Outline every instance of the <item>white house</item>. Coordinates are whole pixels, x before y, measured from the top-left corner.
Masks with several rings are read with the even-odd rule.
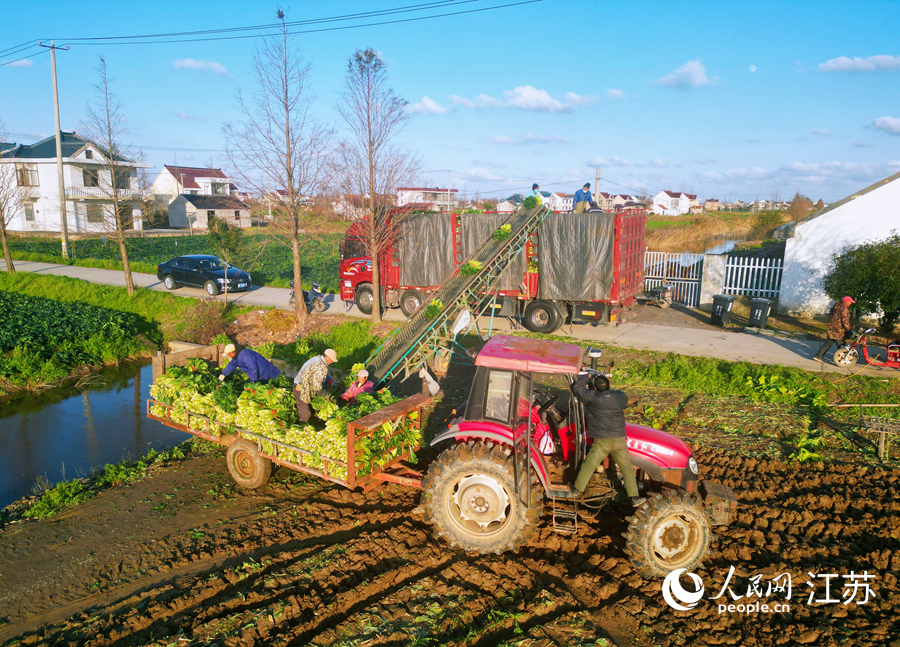
[[[890,237],[892,230],[900,230],[900,219],[897,206],[900,202],[900,173],[897,173],[798,221],[793,228],[793,236],[786,240],[784,264],[779,311],[806,316],[829,311],[830,300],[821,287],[821,281],[829,268],[832,255],[849,246]]]
[[[567,194],[559,192],[550,194],[545,200],[553,211],[573,211],[574,195],[572,194]]]
[[[515,194],[497,203],[496,211],[500,213],[511,213],[520,207],[524,199],[524,196],[520,194]]]
[[[413,206],[432,211],[454,211],[457,206],[457,189],[418,187],[397,188],[397,199],[396,203],[398,207]]]
[[[679,192],[674,192],[666,190],[660,192],[653,197],[651,211],[656,214],[677,216],[689,213],[692,201],[690,195]]]
[[[122,208],[127,209],[126,227],[138,229],[142,227],[140,201],[143,193],[138,190],[137,169],[150,166],[122,158],[114,159],[115,173],[110,172],[105,151],[95,144],[82,138],[74,132],[61,132],[61,145],[67,231],[74,233],[108,232],[113,209],[111,195],[114,182],[121,199],[127,200]],[[3,144],[3,150],[0,154],[0,163],[15,165],[15,176],[21,203],[8,225],[8,230],[62,232],[56,150],[56,137],[52,136],[31,145]]]
[[[237,190],[231,179],[220,169],[163,165],[163,169],[151,185],[150,190],[153,195],[165,199],[166,203],[171,203],[179,194],[198,195],[228,196]]]
[[[213,216],[238,227],[247,228],[251,226],[251,213],[248,205],[235,197],[195,194],[180,194],[168,207],[170,226],[174,228],[197,229],[207,229],[209,218]]]

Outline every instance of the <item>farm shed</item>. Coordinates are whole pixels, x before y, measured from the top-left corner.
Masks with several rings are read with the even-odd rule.
[[[782,283],[779,308],[780,312],[807,316],[827,312],[831,301],[822,288],[821,281],[830,266],[832,256],[846,247],[889,237],[892,230],[900,230],[897,206],[900,202],[900,173],[896,173],[798,221],[793,228],[793,235],[787,232]]]

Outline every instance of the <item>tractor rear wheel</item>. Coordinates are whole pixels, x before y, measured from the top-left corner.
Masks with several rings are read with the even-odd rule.
[[[527,508],[515,492],[515,482],[512,451],[509,446],[482,441],[471,441],[447,449],[432,463],[422,483],[427,518],[434,526],[436,534],[445,538],[452,546],[467,550],[496,554],[520,548],[536,531],[542,509],[541,502],[542,490],[538,483],[531,483],[532,505]]]
[[[628,531],[622,535],[626,538],[626,551],[636,571],[648,579],[663,577],[677,569],[694,570],[702,561],[708,552],[711,539],[709,519],[698,498],[681,490],[667,490],[650,498],[630,516]]]

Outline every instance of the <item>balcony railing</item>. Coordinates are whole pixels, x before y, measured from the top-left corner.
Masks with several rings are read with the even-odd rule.
[[[67,187],[65,191],[67,199],[81,198],[110,200],[112,197],[112,189],[105,189],[98,187]],[[149,196],[149,191],[133,189],[118,189],[120,198],[137,198]]]

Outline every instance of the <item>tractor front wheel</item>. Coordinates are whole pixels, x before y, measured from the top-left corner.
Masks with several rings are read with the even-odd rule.
[[[636,510],[624,535],[626,539],[626,551],[635,569],[646,579],[664,577],[677,568],[692,571],[702,562],[709,549],[711,538],[709,519],[697,497],[680,490],[667,490],[660,494],[655,494]]]
[[[237,484],[246,489],[256,489],[263,486],[270,479],[272,468],[271,460],[259,455],[256,444],[244,439],[237,439],[230,444],[226,453],[226,461],[229,473]]]
[[[515,492],[515,480],[512,451],[509,446],[480,441],[472,441],[446,449],[433,463],[422,482],[427,519],[434,525],[436,534],[445,538],[452,546],[467,550],[496,554],[520,548],[536,530],[541,514],[541,486],[534,482],[531,487],[532,505],[527,507]]]

